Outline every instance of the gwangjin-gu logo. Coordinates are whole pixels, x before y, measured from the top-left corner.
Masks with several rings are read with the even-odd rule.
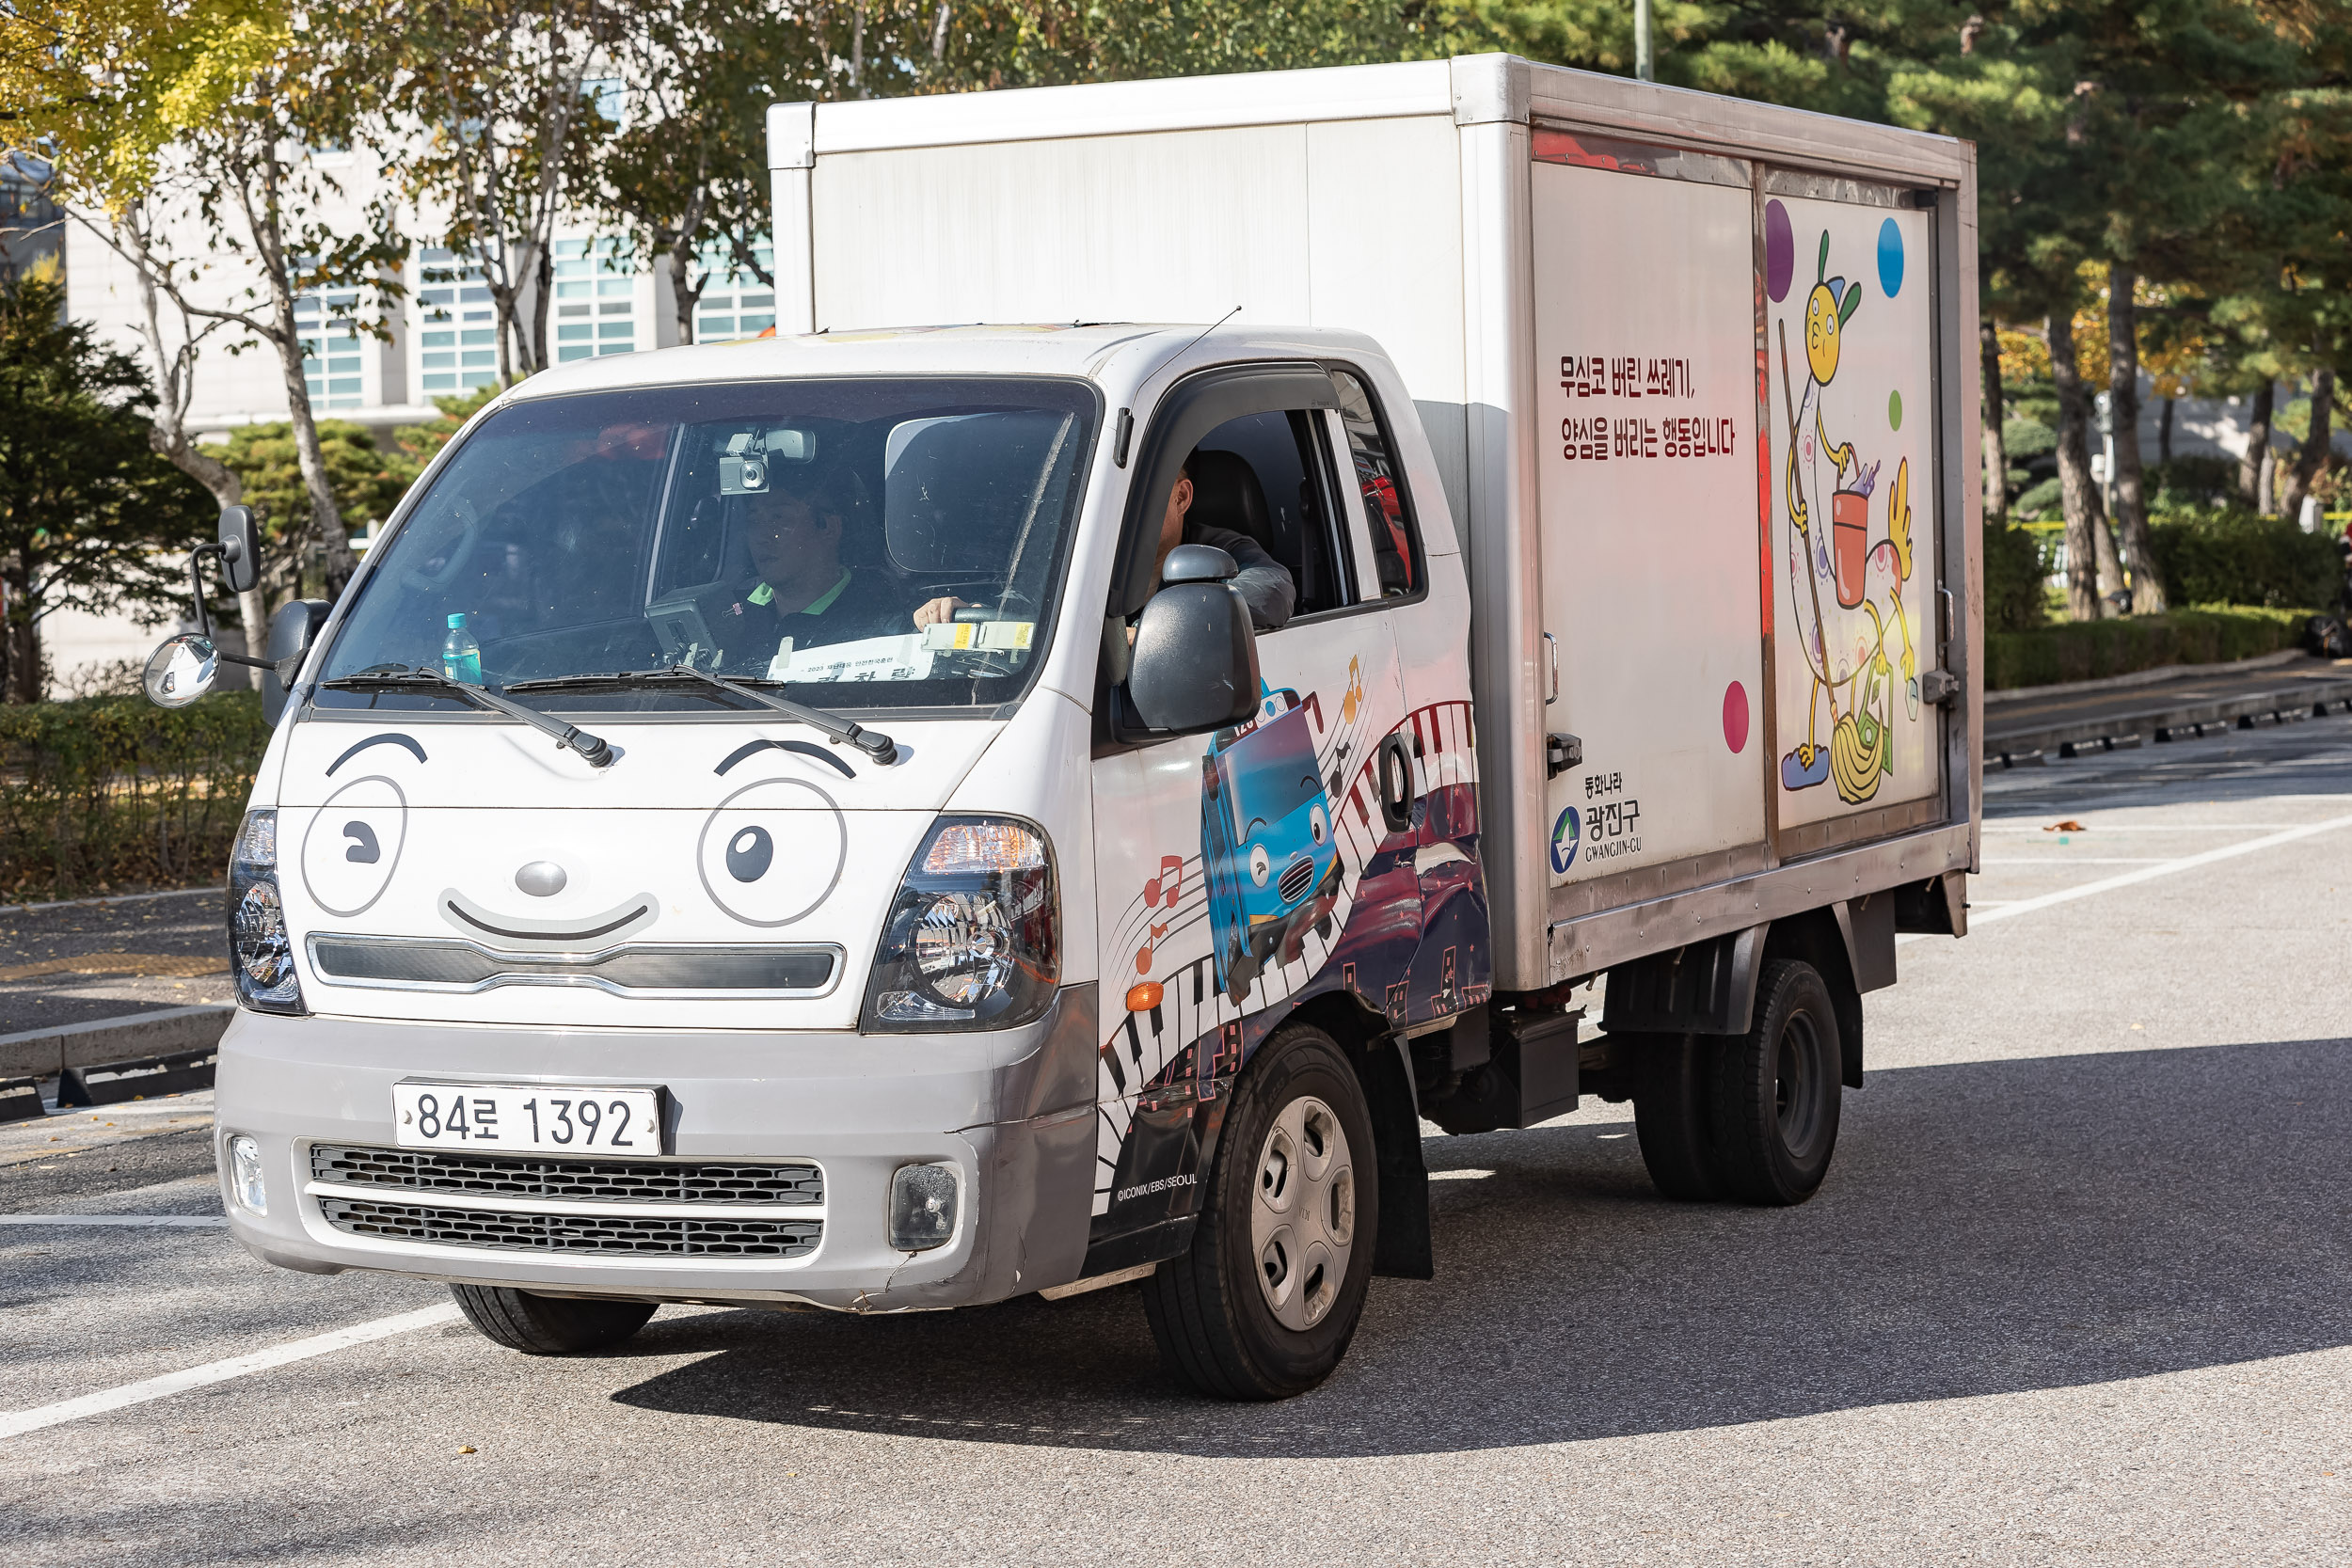
[[[1564,874],[1568,871],[1576,857],[1581,837],[1581,817],[1577,808],[1572,805],[1564,809],[1555,823],[1549,848],[1550,862],[1555,874]]]

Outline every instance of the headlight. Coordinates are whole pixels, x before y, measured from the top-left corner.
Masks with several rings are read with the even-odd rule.
[[[918,849],[895,897],[870,974],[861,1027],[870,1033],[1009,1028],[1033,1020],[1049,1006],[1058,981],[1058,919],[1050,849],[1042,832],[1029,824],[1004,818],[942,818]]]
[[[292,939],[285,921],[277,876],[277,814],[273,809],[248,812],[241,828],[230,864],[229,923],[233,975],[241,1004],[259,1011],[299,1015],[305,1010],[294,964]]]

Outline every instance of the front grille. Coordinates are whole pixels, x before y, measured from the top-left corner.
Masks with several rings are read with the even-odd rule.
[[[587,985],[616,992],[638,990],[739,990],[819,993],[831,989],[841,952],[833,946],[785,946],[732,948],[627,947],[587,957],[494,952],[468,942],[315,935],[309,942],[310,959],[322,977],[345,985],[472,991],[511,985]]]
[[[480,1196],[600,1202],[640,1200],[647,1202],[814,1206],[824,1202],[823,1173],[814,1164],[582,1160],[532,1156],[506,1156],[318,1144],[310,1148],[312,1179],[340,1185],[398,1188],[426,1196],[443,1193]]]
[[[1314,875],[1314,865],[1311,857],[1300,857],[1285,868],[1277,884],[1278,895],[1286,904],[1295,903],[1305,895],[1311,885]]]
[[[821,1220],[751,1220],[727,1218],[723,1213],[687,1218],[479,1211],[324,1196],[319,1199],[324,1215],[338,1231],[395,1241],[520,1251],[643,1255],[798,1258],[814,1252],[821,1237]]]

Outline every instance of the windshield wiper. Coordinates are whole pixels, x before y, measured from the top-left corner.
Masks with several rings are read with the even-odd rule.
[[[686,664],[638,671],[579,674],[511,683],[506,689],[510,693],[600,686],[652,685],[683,680],[702,684],[770,708],[860,750],[879,765],[887,766],[898,760],[898,749],[890,736],[831,714]],[[760,682],[778,686],[784,682]]]
[[[424,687],[447,691],[482,708],[505,714],[553,736],[561,748],[570,748],[594,768],[605,768],[614,759],[610,744],[599,737],[482,688],[453,679],[444,673],[421,666],[384,665],[319,683],[329,689],[362,689],[378,687]]]

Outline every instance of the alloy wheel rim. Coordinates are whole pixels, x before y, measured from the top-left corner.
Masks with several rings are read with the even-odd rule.
[[[1320,1099],[1304,1095],[1286,1105],[1268,1129],[1254,1166],[1250,1230],[1253,1259],[1261,1294],[1279,1323],[1295,1332],[1311,1328],[1327,1315],[1346,1276],[1356,1233],[1355,1180],[1351,1148],[1336,1113]]]

